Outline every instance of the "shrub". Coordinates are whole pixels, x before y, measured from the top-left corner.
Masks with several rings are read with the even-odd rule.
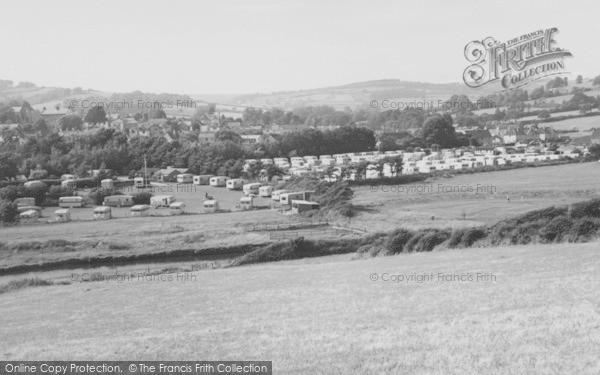
[[[5,200],[0,200],[0,222],[4,225],[9,225],[15,223],[19,221],[19,216],[18,205],[14,202],[9,201]]]
[[[495,246],[510,243],[510,238],[509,234],[514,230],[514,223],[507,221],[501,221],[493,226],[490,233],[489,238],[491,244]]]
[[[151,200],[152,194],[149,192],[138,192],[140,193],[135,193],[133,196],[133,203],[137,205],[138,204],[142,204],[149,205]]]
[[[35,200],[35,205],[38,206],[43,206],[43,203],[46,197],[46,194],[48,190],[48,186],[46,184],[42,183],[38,183],[26,188],[25,189],[26,193],[24,194],[28,197],[33,197]]]
[[[600,199],[593,199],[593,200],[582,202],[576,203],[572,205],[569,213],[572,218],[593,217],[600,218]]]
[[[530,222],[522,223],[514,227],[509,236],[511,244],[528,244],[536,241],[539,236],[540,228],[546,224],[548,220],[546,219],[539,219],[539,220]]]
[[[468,228],[462,236],[461,245],[465,247],[469,247],[473,245],[476,241],[484,238],[487,236],[487,232],[484,230],[480,228]]]
[[[585,217],[580,219],[575,222],[571,229],[570,234],[571,239],[575,242],[588,240],[592,238],[597,234],[600,227],[600,220],[596,218]]]
[[[426,252],[431,251],[438,245],[446,241],[450,236],[450,232],[433,230],[426,233],[420,237],[413,247],[413,251],[422,252]]]
[[[539,234],[540,238],[543,242],[557,242],[567,237],[570,230],[573,224],[572,219],[565,215],[563,215],[554,218],[549,222],[541,229]]]
[[[464,228],[462,229],[458,229],[453,231],[448,241],[448,248],[466,247],[470,247],[476,241],[486,237],[488,232],[480,228]]]
[[[385,244],[386,249],[389,254],[395,254],[403,252],[406,244],[410,239],[412,237],[413,233],[405,229],[397,229],[389,235]]]
[[[0,294],[21,289],[32,286],[44,286],[53,285],[53,283],[47,280],[42,279],[38,278],[28,278],[24,279],[18,280],[13,280],[7,283],[0,286]]]
[[[119,190],[113,189],[97,188],[93,188],[90,192],[88,196],[94,203],[96,205],[102,205],[106,196],[117,195],[122,195],[122,194]]]
[[[126,244],[120,244],[112,243],[108,245],[109,250],[129,250],[130,248],[130,246]]]

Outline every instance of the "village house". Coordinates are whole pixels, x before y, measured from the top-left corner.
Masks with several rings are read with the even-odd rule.
[[[176,168],[172,166],[168,166],[167,168],[158,170],[154,175],[155,175],[158,181],[165,182],[177,182],[177,175],[191,173],[187,168]]]

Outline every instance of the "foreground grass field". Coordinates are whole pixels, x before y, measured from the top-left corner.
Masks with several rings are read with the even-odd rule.
[[[600,372],[600,260],[599,243],[571,245],[522,246],[411,254],[392,257],[352,260],[349,255],[196,272],[179,281],[144,280],[121,282],[83,283],[64,286],[33,287],[0,295],[0,313],[3,323],[0,328],[0,356],[8,360],[21,359],[188,359],[216,360],[233,359],[273,360],[275,373],[282,374],[505,374],[514,373],[596,374]],[[433,280],[390,282],[391,275],[425,275],[434,274]],[[464,281],[439,280],[438,274],[463,276]],[[478,273],[489,275],[487,279],[476,279]]]

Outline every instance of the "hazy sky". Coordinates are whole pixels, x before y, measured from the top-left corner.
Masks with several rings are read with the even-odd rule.
[[[569,71],[590,76],[600,75],[600,49],[595,41],[600,32],[600,23],[596,20],[600,6],[597,0],[560,2],[511,0],[488,2],[480,0],[437,1],[271,1],[261,0],[239,1],[224,0],[208,1],[42,1],[4,1],[0,3],[3,55],[0,59],[0,79],[27,80],[42,86],[81,87],[109,91],[134,91],[184,93],[246,93],[313,88],[386,78],[432,82],[460,82],[467,64],[462,52],[468,42],[490,36],[503,41],[540,29],[559,27],[558,46],[570,50],[574,57],[566,61]]]

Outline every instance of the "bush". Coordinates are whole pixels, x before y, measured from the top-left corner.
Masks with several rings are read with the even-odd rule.
[[[514,223],[507,221],[502,221],[492,226],[491,231],[489,237],[490,244],[496,246],[508,243],[510,243],[510,234],[514,229]]]
[[[106,196],[117,195],[122,195],[122,194],[119,190],[113,189],[97,188],[93,188],[90,192],[88,196],[94,203],[96,205],[101,205],[104,203],[104,199]]]
[[[149,205],[151,200],[152,194],[149,192],[138,192],[140,193],[135,193],[133,196],[133,203],[137,205],[142,204]]]
[[[57,200],[61,197],[72,196],[76,195],[75,194],[73,190],[68,188],[63,188],[62,186],[58,185],[53,185],[52,187],[51,185],[47,194],[47,197],[51,199]]]
[[[540,239],[544,242],[558,242],[567,237],[571,228],[573,224],[572,219],[565,215],[563,215],[554,218],[543,227],[540,231]]]
[[[596,236],[600,227],[600,219],[587,217],[585,217],[576,221],[573,226],[570,232],[570,236],[571,240],[575,242],[584,241],[588,240]]]
[[[544,219],[540,219],[532,222],[522,223],[516,226],[510,233],[509,237],[511,244],[528,244],[536,241],[539,236],[540,229],[549,221]]]
[[[461,241],[461,245],[464,247],[468,247],[472,246],[475,242],[486,237],[488,233],[484,230],[480,228],[470,228],[465,231]]]
[[[410,239],[413,235],[413,233],[405,229],[397,229],[389,235],[385,244],[386,249],[389,254],[395,254],[403,252],[405,246]]]
[[[475,241],[485,238],[487,236],[487,232],[480,228],[465,228],[459,229],[453,231],[448,241],[448,248],[468,247],[472,246]]]
[[[600,218],[600,199],[593,199],[593,200],[582,202],[576,203],[572,205],[569,213],[572,218],[593,217]]]
[[[0,222],[4,225],[9,225],[15,223],[19,221],[19,216],[18,205],[14,202],[6,200],[0,200]]]
[[[35,200],[35,205],[38,206],[43,206],[44,201],[46,197],[46,194],[48,190],[48,186],[47,185],[43,183],[38,183],[40,184],[35,184],[30,187],[26,188],[25,189],[26,193],[24,194],[28,197],[33,197]]]
[[[426,233],[420,237],[413,247],[413,251],[422,252],[426,252],[431,251],[438,245],[446,241],[450,236],[450,232],[433,230]]]

